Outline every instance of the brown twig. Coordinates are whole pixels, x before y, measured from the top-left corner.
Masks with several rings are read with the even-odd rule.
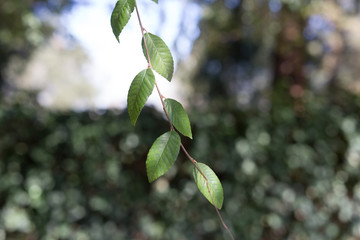
[[[174,130],[174,127],[171,121],[168,113],[165,107],[164,98],[164,97],[161,93],[157,83],[155,80],[155,85],[161,101],[163,108],[164,111],[170,125],[170,130]],[[150,62],[150,59],[149,60]]]
[[[145,38],[144,31],[146,31],[142,24],[140,17],[139,10],[138,12],[138,7],[136,1],[135,2],[135,7],[139,23],[141,30],[143,40],[147,56],[148,62],[148,67],[152,69],[150,58],[150,57],[146,41],[145,42]]]
[[[209,180],[197,164],[197,162],[188,152],[182,143],[181,142],[181,147],[186,156],[187,156],[194,166],[204,178],[205,179],[207,188],[213,205],[222,224],[225,229],[228,233],[232,240],[234,240],[234,238],[231,232],[225,223],[218,209],[215,204],[215,202],[211,193],[211,190],[209,184]],[[146,31],[142,24],[136,1],[135,2],[135,7],[139,23],[141,30],[143,40],[148,62],[148,68],[153,69],[151,63],[150,57],[147,45],[145,39],[144,31]],[[174,130],[174,127],[172,123],[168,113],[165,107],[164,98],[164,97],[161,93],[157,83],[155,80],[155,85],[161,101],[163,108],[165,114],[167,118],[170,125],[170,130]]]

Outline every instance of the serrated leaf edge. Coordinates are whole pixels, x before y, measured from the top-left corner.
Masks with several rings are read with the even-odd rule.
[[[180,149],[181,141],[180,136],[176,133],[177,132],[172,130],[163,134],[157,138],[151,147],[148,153],[146,161],[146,167],[148,179],[149,182],[153,182],[154,181],[165,174],[171,167],[175,162],[179,153]],[[171,156],[175,159],[174,160],[171,164],[169,161],[169,165],[170,165],[167,170],[160,175],[155,177],[156,178],[152,177],[150,178],[148,166],[149,162],[148,163],[149,156],[155,144],[159,139],[165,135],[166,134],[170,134],[165,146],[164,148],[164,150],[169,143],[169,141],[172,135],[171,134],[175,134],[174,137],[176,137],[179,143],[177,147],[176,153],[175,155],[177,156]],[[156,164],[155,170],[157,167],[160,162],[160,160],[158,160]],[[161,159],[164,153],[162,150],[161,157],[158,158]]]
[[[158,36],[154,34],[148,32],[144,34],[146,43],[147,45],[148,50],[151,60],[152,56],[150,54],[149,45],[150,45],[148,41],[146,41],[146,39],[150,38],[151,41],[153,46],[154,46],[158,55],[160,55],[160,52],[158,48],[155,44],[154,41],[154,39],[159,40],[163,43],[166,48],[166,50],[170,56],[171,66],[171,72],[168,72],[166,67],[165,66],[165,70],[167,74],[160,73],[159,69],[156,68],[156,65],[153,64],[153,62],[151,62],[153,69],[170,82],[171,82],[172,77],[174,72],[174,62],[173,57],[169,48],[163,40]],[[147,52],[144,45],[144,39],[142,39],[143,51],[145,57],[147,57]],[[167,63],[162,61],[161,55],[160,58],[164,66],[168,65]]]
[[[214,171],[208,166],[206,164],[197,162],[196,165],[198,166],[194,166],[193,172],[193,176],[196,184],[199,190],[208,201],[213,205],[220,210],[222,208],[223,202],[223,188],[220,181]],[[211,190],[212,188],[209,178],[204,172],[202,168],[203,167],[204,167],[208,169],[213,175],[216,179],[220,185],[221,191],[221,196],[222,194],[220,206],[216,206],[217,202],[215,201],[216,197],[216,196],[209,191],[209,189]],[[210,197],[210,199],[206,196],[200,188],[198,182],[197,178],[197,174],[200,174],[200,177],[204,179],[205,185],[206,190]],[[203,174],[207,177],[206,178],[202,175],[199,170],[200,169]],[[204,165],[201,167],[198,165]],[[197,167],[200,167],[198,170]],[[207,178],[208,180],[207,182],[206,179]]]
[[[192,138],[192,132],[190,122],[188,115],[182,105],[182,104],[175,100],[170,98],[166,98],[164,101],[165,105],[165,107],[169,115],[171,121],[174,126],[181,134],[190,138],[191,140]],[[174,104],[176,104],[180,107],[183,114],[185,114],[186,119],[185,119],[187,127],[186,125],[185,128],[188,128],[189,134],[185,133],[182,128],[179,128],[179,126],[176,121],[176,114],[180,112],[176,111],[175,110],[175,114],[173,110],[174,105],[170,102],[174,102]],[[169,103],[170,106],[169,107],[167,103]],[[169,109],[170,108],[172,109]]]
[[[117,7],[121,0],[118,0],[116,3],[111,15],[110,21],[113,33],[115,36],[118,42],[120,42],[119,39],[119,37],[122,31],[127,24],[131,16],[132,11],[133,12],[135,4],[135,0],[124,0],[123,3],[124,3],[122,7],[121,5],[121,9],[119,12],[115,13],[115,10],[117,10]],[[118,23],[121,13],[122,15],[126,4],[130,5],[129,6],[131,11],[128,14],[128,18],[120,30],[119,28],[119,33],[115,32],[113,24],[118,24],[117,21]],[[132,3],[132,5],[128,4],[130,3]]]
[[[135,125],[138,118],[147,100],[151,94],[155,85],[155,78],[153,73],[151,69],[149,68],[144,70],[143,70],[136,75],[131,84],[128,92],[127,103],[130,119],[133,125]],[[137,77],[142,74],[142,76],[140,76],[142,80],[141,85],[136,94],[136,97],[134,98],[137,99],[139,95],[143,85],[146,78],[152,78],[149,80],[152,80],[151,85],[151,89],[150,94],[147,95],[146,98],[144,105],[143,103],[140,110],[134,119],[132,117],[131,111],[134,110],[133,107],[133,105],[129,104],[130,96],[130,92],[134,86],[133,85],[134,81],[138,78]],[[137,101],[135,100],[135,102],[136,103]]]

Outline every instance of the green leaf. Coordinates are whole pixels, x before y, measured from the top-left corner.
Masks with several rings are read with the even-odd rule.
[[[173,59],[171,53],[169,49],[163,40],[159,37],[150,33],[146,33],[145,35],[145,39],[149,54],[151,64],[154,70],[164,77],[169,81],[171,81],[173,74],[174,68],[174,64]],[[144,54],[147,59],[146,47],[145,49],[145,47],[144,40],[142,40],[142,45]]]
[[[149,68],[147,69],[142,71],[138,74],[136,76],[132,82],[128,93],[127,102],[130,119],[133,125],[135,125],[137,119],[148,98],[151,94],[153,90],[155,83],[155,77],[151,69]]]
[[[193,173],[194,179],[200,191],[208,200],[212,205],[214,203],[213,202],[210,196],[211,192],[211,195],[215,203],[215,206],[219,209],[223,208],[222,207],[223,201],[223,189],[221,183],[216,175],[211,168],[206,165],[207,164],[200,163],[196,163],[199,168],[204,174],[208,180],[209,187],[210,191],[210,193],[209,192],[206,182],[206,180],[196,167],[194,167]]]
[[[114,34],[118,42],[119,42],[119,36],[125,25],[127,24],[134,9],[135,4],[135,0],[118,0],[112,13],[111,18],[111,26]]]
[[[174,163],[176,161],[180,148],[181,141],[179,136],[176,131],[170,131],[165,133],[156,139],[149,151],[147,157],[146,164],[147,174],[149,182],[151,182],[155,180],[167,172]]]
[[[153,2],[158,3],[158,0],[152,0]]]
[[[183,107],[180,103],[175,100],[169,98],[164,100],[166,110],[168,113],[171,121],[175,128],[182,134],[192,139],[192,133],[190,123],[188,116]]]

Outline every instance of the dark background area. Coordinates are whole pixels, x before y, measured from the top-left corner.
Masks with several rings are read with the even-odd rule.
[[[219,176],[224,188],[224,206],[221,212],[236,239],[249,240],[315,240],[328,239],[355,240],[360,238],[360,137],[359,114],[360,27],[359,1],[289,1],[212,0],[195,2],[203,7],[203,16],[199,24],[200,34],[188,59],[182,61],[177,68],[177,77],[190,88],[187,107],[193,131],[193,140],[182,139],[194,158],[209,165]],[[19,71],[36,49],[42,47],[56,31],[53,25],[39,18],[38,9],[46,10],[55,17],[80,2],[64,1],[47,1],[1,0],[0,6],[0,240],[32,239],[157,239],[201,239],[228,239],[213,208],[197,189],[192,179],[192,166],[182,152],[169,173],[150,185],[147,181],[145,166],[146,155],[153,141],[169,127],[162,113],[148,106],[142,112],[136,127],[132,127],[126,110],[110,109],[95,109],[84,111],[58,111],[42,107],[37,101],[37,91],[20,90],[6,74],[11,59],[22,59]]]

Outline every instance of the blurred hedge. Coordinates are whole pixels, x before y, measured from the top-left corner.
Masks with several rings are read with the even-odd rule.
[[[30,102],[6,105],[3,101],[0,114],[0,239],[226,239],[213,208],[197,190],[191,178],[191,164],[181,154],[175,165],[168,174],[151,185],[146,181],[145,162],[147,152],[155,138],[167,129],[168,125],[161,114],[147,107],[136,127],[132,126],[126,113],[114,110],[78,113],[74,112],[59,113],[47,111]],[[228,105],[208,111],[197,109],[190,115],[194,131],[194,142],[185,142],[196,159],[211,165],[222,180],[225,193],[223,215],[238,239],[356,239],[360,237],[359,226],[360,189],[358,169],[360,162],[359,138],[360,134],[358,122],[360,99],[343,92],[337,92],[332,99],[306,92],[299,112],[292,101],[279,91],[274,94],[272,109],[269,113],[237,110]]]

